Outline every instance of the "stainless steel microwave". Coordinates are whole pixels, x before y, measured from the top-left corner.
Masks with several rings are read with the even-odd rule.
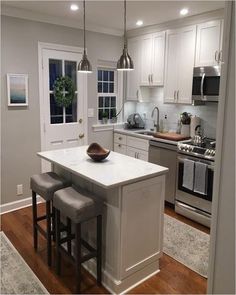
[[[194,67],[193,72],[193,80],[192,93],[192,97],[193,101],[212,102],[217,102],[219,98],[220,80],[220,67],[218,66],[207,66],[205,67]]]

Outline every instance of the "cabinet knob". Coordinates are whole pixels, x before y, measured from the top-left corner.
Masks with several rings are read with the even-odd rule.
[[[118,147],[121,147],[121,144],[118,144]]]
[[[122,140],[122,137],[117,138],[120,140]]]
[[[79,119],[79,120],[80,125],[83,121],[82,119]]]
[[[79,134],[79,138],[81,139],[84,138],[84,133],[80,133],[82,134]]]

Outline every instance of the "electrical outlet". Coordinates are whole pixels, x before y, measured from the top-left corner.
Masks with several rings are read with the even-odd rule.
[[[88,108],[88,118],[90,118],[94,117],[94,109],[92,108]]]
[[[18,186],[17,184],[17,195],[20,196],[18,195],[23,195],[23,184],[19,184]]]

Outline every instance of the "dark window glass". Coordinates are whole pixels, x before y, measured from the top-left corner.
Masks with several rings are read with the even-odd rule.
[[[103,83],[103,93],[108,93],[109,92],[108,87],[108,83]]]
[[[50,119],[51,124],[54,124],[63,123],[63,107],[58,106],[55,101],[54,95],[52,94],[50,94]]]
[[[109,74],[109,81],[114,81],[114,71],[110,71]]]
[[[111,97],[111,107],[116,107],[116,97]]]
[[[101,93],[102,93],[102,83],[100,81],[98,84],[98,92]]]
[[[77,82],[76,84],[77,76],[77,71],[76,66],[77,66],[76,62],[72,61],[65,61],[65,76],[67,76],[71,78],[73,82],[75,90],[77,90]]]
[[[109,93],[114,93],[114,83],[109,83]]]
[[[100,109],[98,111],[98,119],[101,120],[102,120],[102,115],[103,111],[104,110]]]
[[[66,123],[77,122],[77,95],[75,95],[75,97],[71,105],[65,109],[66,115]]]
[[[50,86],[50,90],[53,90],[53,86],[55,81],[58,77],[62,76],[62,62],[61,60],[49,59],[49,76]]]
[[[103,71],[103,81],[109,81],[108,78],[108,76],[109,72],[107,71]]]
[[[102,108],[103,106],[103,97],[99,97],[99,108]]]
[[[102,70],[98,70],[98,81],[102,81]]]
[[[110,107],[110,97],[105,97],[105,106],[106,108]]]
[[[110,118],[117,116],[116,115],[116,109],[115,108],[111,108],[110,111]]]

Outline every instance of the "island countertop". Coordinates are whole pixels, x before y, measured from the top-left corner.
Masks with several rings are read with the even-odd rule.
[[[131,183],[164,174],[168,172],[168,168],[164,167],[140,160],[124,155],[111,151],[109,157],[102,162],[95,162],[91,159],[89,157],[86,152],[88,146],[81,146],[72,148],[40,152],[39,151],[38,156],[54,164],[56,164],[73,173],[96,184],[105,188],[109,188]]]

